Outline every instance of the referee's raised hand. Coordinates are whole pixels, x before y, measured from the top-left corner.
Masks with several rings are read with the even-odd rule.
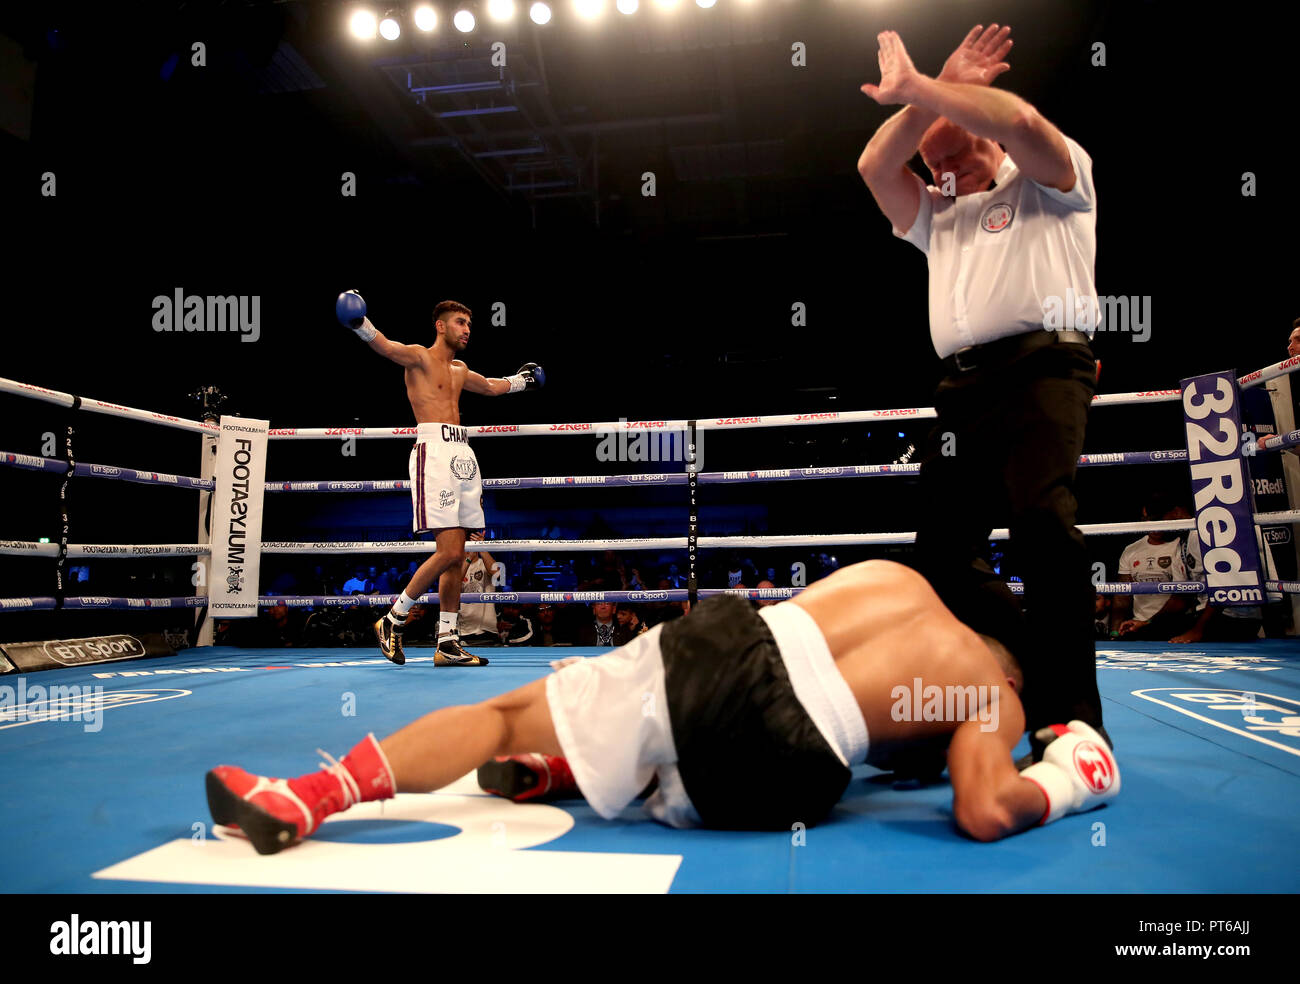
[[[986,28],[981,25],[975,26],[945,62],[937,81],[988,86],[1000,75],[1009,70],[1010,66],[1005,60],[1014,43],[1009,37],[1011,26],[1000,26],[995,23]]]
[[[881,75],[880,85],[865,84],[860,87],[863,92],[882,105],[904,104],[911,102],[912,84],[921,77],[902,43],[900,36],[895,31],[883,31],[878,34],[878,59]]]

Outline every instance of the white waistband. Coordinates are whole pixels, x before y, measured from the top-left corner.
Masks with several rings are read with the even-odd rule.
[[[851,690],[837,667],[821,632],[813,618],[804,609],[787,601],[759,609],[758,613],[766,622],[778,646],[796,696],[827,742],[848,767],[865,762],[869,746],[867,726]]]
[[[461,425],[435,422],[427,422],[417,424],[417,441],[439,441],[445,443],[469,444],[469,428]]]

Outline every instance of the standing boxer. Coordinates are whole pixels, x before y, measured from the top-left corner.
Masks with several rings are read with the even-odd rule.
[[[434,532],[436,551],[419,567],[389,612],[373,626],[381,650],[388,659],[400,665],[406,662],[400,635],[412,606],[434,582],[438,583],[440,610],[435,665],[486,665],[488,661],[462,649],[457,628],[467,530],[484,529],[481,483],[477,459],[468,442],[468,429],[460,426],[459,400],[462,389],[492,397],[542,387],[546,378],[540,366],[530,362],[509,378],[487,378],[470,370],[457,356],[468,346],[472,323],[471,309],[454,301],[441,301],[432,312],[436,337],[431,346],[397,343],[386,338],[367,319],[365,302],[356,291],[348,291],[338,297],[336,312],[341,323],[350,328],[377,353],[405,368],[406,393],[418,425],[417,441],[410,454],[409,469],[412,490],[414,534]]]
[[[990,86],[1006,69],[1010,27],[974,28],[933,79],[918,72],[895,31],[878,34],[881,82],[861,89],[880,104],[906,106],[880,126],[858,159],[859,172],[897,235],[928,257],[930,336],[946,373],[934,397],[938,419],[923,454],[920,476],[922,511],[916,544],[917,564],[959,619],[1006,642],[1022,660],[1042,660],[1026,704],[1031,732],[1057,719],[1081,719],[1104,733],[1095,667],[1093,631],[1094,593],[1084,540],[1076,525],[1075,476],[1097,375],[1089,341],[1098,310],[1094,283],[1096,202],[1089,155],[1022,98]],[[1024,578],[1027,627],[1013,595],[982,558],[992,528],[1005,518]],[[918,148],[936,183],[929,187],[906,165]]]

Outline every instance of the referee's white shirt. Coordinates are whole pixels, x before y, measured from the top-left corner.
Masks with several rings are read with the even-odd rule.
[[[1097,311],[1094,282],[1096,205],[1091,159],[1077,142],[1065,137],[1077,181],[1068,193],[1044,186],[1025,176],[1007,154],[995,176],[995,186],[988,191],[952,198],[913,175],[922,188],[918,213],[910,229],[893,233],[926,253],[929,267],[929,308],[932,342],[941,359],[962,348],[1042,328],[1049,297],[1058,297],[1063,315],[1057,327],[1092,333]],[[1064,310],[1069,303],[1079,312],[1067,319]]]

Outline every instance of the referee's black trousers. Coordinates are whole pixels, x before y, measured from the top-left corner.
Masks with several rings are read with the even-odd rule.
[[[1059,341],[1009,358],[990,360],[967,372],[952,371],[939,385],[934,399],[938,417],[922,454],[916,564],[957,617],[972,628],[1001,640],[1017,655],[1026,671],[1025,703],[1029,730],[1077,718],[1096,726],[1103,724],[1094,657],[1094,589],[1083,536],[1075,526],[1077,504],[1074,491],[1078,457],[1082,452],[1090,403],[1096,387],[1096,367],[1088,345]],[[985,560],[990,530],[1006,525],[1011,533],[1008,553],[1025,584],[1024,617],[1015,597]]]

